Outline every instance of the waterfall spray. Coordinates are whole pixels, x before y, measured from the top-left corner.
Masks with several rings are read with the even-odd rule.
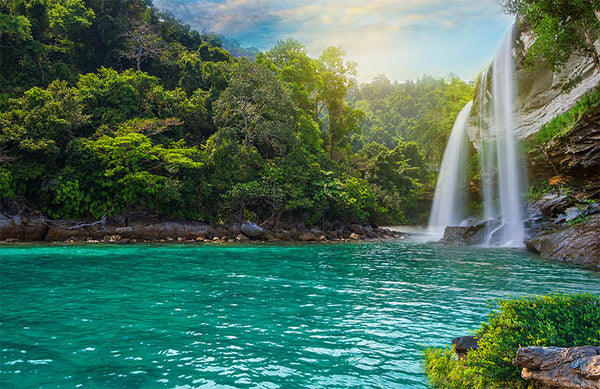
[[[458,115],[447,143],[438,177],[429,223],[429,233],[441,237],[446,226],[451,225],[458,225],[465,217],[466,172],[467,168],[467,137],[466,131],[468,120],[472,106],[472,102],[468,102]]]

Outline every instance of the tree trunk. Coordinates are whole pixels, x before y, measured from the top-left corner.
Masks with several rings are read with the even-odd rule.
[[[588,50],[596,68],[600,73],[600,60],[599,55],[595,47],[594,42],[591,36],[587,27],[584,23],[582,23],[582,27],[586,40],[588,46]],[[598,18],[598,13],[596,10],[596,15]]]
[[[330,140],[331,138],[330,145],[330,159],[333,160],[334,160],[333,156],[334,144],[334,139],[330,129]]]
[[[140,71],[141,69],[141,59],[143,51],[143,48],[140,42],[139,46],[138,51],[136,58],[137,66],[137,71]]]
[[[41,85],[44,86],[45,86],[45,76],[42,65],[40,56],[38,55],[35,56],[36,63],[38,70],[40,78]]]

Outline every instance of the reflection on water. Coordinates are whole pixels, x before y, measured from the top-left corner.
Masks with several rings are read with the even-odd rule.
[[[477,327],[488,311],[485,301],[498,297],[555,292],[600,292],[600,276],[584,269],[544,261],[521,250],[449,248],[406,242],[314,245],[192,246],[129,246],[1,247],[1,387],[212,387],[400,387],[427,387],[421,364],[422,345],[441,345]]]

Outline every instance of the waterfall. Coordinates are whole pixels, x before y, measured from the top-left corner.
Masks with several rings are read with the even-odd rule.
[[[479,129],[481,143],[479,148],[481,185],[483,200],[483,217],[487,224],[483,244],[516,247],[523,245],[524,235],[524,214],[521,199],[523,174],[519,164],[519,153],[517,140],[514,134],[515,124],[514,112],[515,106],[515,66],[513,56],[513,29],[511,28],[500,44],[492,62],[490,78],[490,69],[485,69],[480,78],[478,96],[476,103],[478,120],[475,124]],[[465,213],[467,156],[466,151],[466,129],[472,103],[468,103],[457,117],[445,151],[435,192],[429,226],[429,233],[440,236],[446,226],[460,224],[466,217]]]
[[[453,225],[458,225],[465,217],[465,205],[467,166],[467,125],[472,106],[472,102],[468,102],[458,115],[448,140],[437,181],[429,223],[429,233],[441,237],[446,226]]]
[[[495,206],[494,198],[496,197],[494,184],[495,174],[495,165],[494,161],[497,159],[496,152],[493,142],[482,140],[491,138],[486,121],[486,117],[488,117],[488,109],[487,101],[489,101],[488,88],[488,82],[489,68],[487,68],[481,73],[478,94],[478,126],[480,133],[481,142],[479,151],[480,163],[480,175],[481,187],[483,198],[483,216],[484,220],[493,220],[496,216],[498,212]]]
[[[511,28],[502,41],[493,60],[492,87],[492,95],[494,114],[496,153],[496,161],[498,173],[498,192],[500,203],[500,236],[495,240],[499,244],[509,246],[522,246],[524,238],[523,215],[521,196],[521,170],[519,166],[517,151],[518,146],[514,135],[515,123],[514,117],[515,99],[515,66],[512,52],[513,46],[513,29]],[[489,237],[494,240],[494,235]]]

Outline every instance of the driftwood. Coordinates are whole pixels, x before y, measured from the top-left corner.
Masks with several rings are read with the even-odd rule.
[[[64,221],[60,221],[60,222],[49,220],[51,221],[48,222],[54,226],[59,227],[66,230],[72,230],[99,225],[103,228],[101,229],[107,231],[109,230],[106,228],[106,222],[107,218],[105,214],[100,220],[90,223],[84,223],[78,224],[71,226],[66,226]]]

